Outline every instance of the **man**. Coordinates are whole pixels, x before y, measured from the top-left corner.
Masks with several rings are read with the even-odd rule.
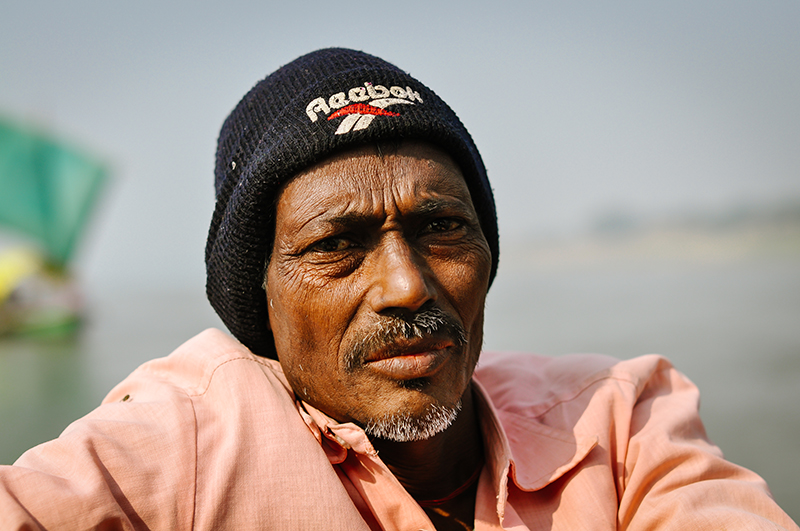
[[[216,161],[216,205],[206,249],[209,300],[238,341],[214,329],[200,334],[168,357],[145,364],[113,390],[98,409],[69,427],[60,438],[30,451],[0,473],[0,516],[5,528],[192,529],[799,529],[774,503],[760,477],[726,461],[707,440],[697,414],[697,390],[663,359],[653,356],[622,362],[597,355],[552,359],[521,355],[482,355],[478,369],[485,296],[498,268],[498,235],[492,194],[479,153],[457,116],[432,91],[393,65],[361,52],[331,48],[304,56],[273,73],[249,92],[223,125]]]

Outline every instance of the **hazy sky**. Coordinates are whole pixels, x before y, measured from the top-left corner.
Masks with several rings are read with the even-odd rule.
[[[192,285],[204,282],[203,245],[213,203],[213,160],[216,136],[225,116],[256,81],[297,56],[320,47],[343,46],[362,49],[395,63],[435,90],[460,115],[481,149],[496,193],[502,237],[508,242],[523,234],[577,230],[610,208],[657,214],[692,208],[716,208],[743,201],[771,201],[800,195],[800,1],[629,2],[449,2],[218,2],[136,2],[27,0],[3,3],[0,9],[0,115],[30,121],[97,154],[110,162],[115,176],[80,255],[81,270],[93,286]]]

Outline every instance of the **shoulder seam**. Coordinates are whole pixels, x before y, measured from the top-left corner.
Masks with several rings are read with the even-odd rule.
[[[197,514],[197,496],[198,492],[197,488],[197,484],[199,461],[199,445],[198,441],[199,437],[199,431],[197,419],[197,414],[194,402],[193,396],[187,393],[191,405],[194,422],[194,468],[192,505],[190,529],[194,531]]]
[[[208,376],[202,381],[202,386],[198,385],[197,387],[197,391],[190,393],[187,390],[187,395],[195,397],[201,396],[206,393],[215,374],[221,367],[231,362],[244,360],[253,362],[265,367],[270,367],[266,363],[251,356],[246,356],[242,355],[237,357],[228,359],[216,365]]]
[[[640,387],[634,378],[625,378],[618,375],[608,374],[609,370],[603,372],[607,374],[600,373],[586,379],[571,393],[567,396],[559,396],[551,403],[545,406],[541,411],[537,411],[537,416],[545,415],[554,408],[561,404],[574,400],[593,385],[603,380],[613,380],[632,385],[636,390]]]

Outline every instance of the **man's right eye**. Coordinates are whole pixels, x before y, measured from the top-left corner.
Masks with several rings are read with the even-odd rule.
[[[314,252],[330,253],[343,251],[350,248],[354,245],[351,239],[343,237],[330,237],[318,242],[312,246],[310,250]]]

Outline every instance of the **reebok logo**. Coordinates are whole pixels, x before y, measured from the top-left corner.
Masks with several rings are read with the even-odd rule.
[[[401,115],[385,109],[390,106],[399,104],[414,105],[414,101],[422,103],[421,95],[409,87],[392,86],[388,89],[382,85],[374,85],[367,81],[363,86],[351,88],[347,93],[339,92],[330,96],[327,100],[322,97],[317,97],[307,105],[306,112],[311,122],[317,122],[319,112],[328,115],[327,120],[331,120],[344,116],[344,120],[340,124],[335,134],[339,135],[367,128],[377,116],[391,117]]]

